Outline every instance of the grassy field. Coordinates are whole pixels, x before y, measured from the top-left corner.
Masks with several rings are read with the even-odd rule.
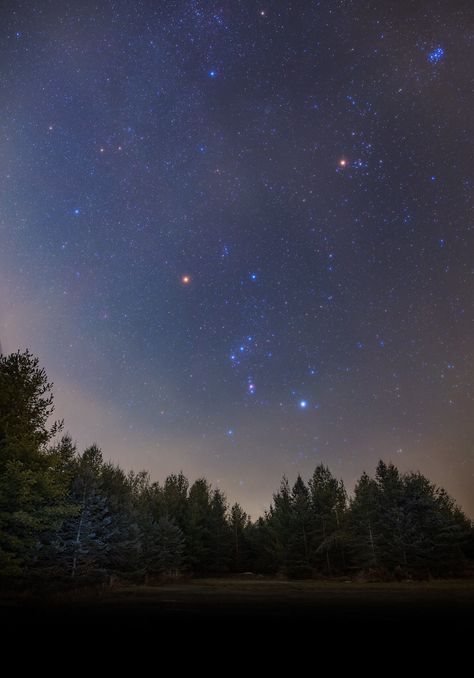
[[[129,586],[71,595],[66,597],[37,601],[4,600],[0,605],[0,613],[7,614],[11,623],[14,618],[26,620],[61,618],[67,616],[76,620],[82,617],[98,622],[125,620],[130,623],[141,620],[217,620],[310,619],[316,621],[332,620],[351,623],[370,620],[390,621],[417,620],[443,621],[452,620],[461,622],[470,619],[474,611],[474,581],[457,580],[421,582],[380,583],[328,582],[310,581],[292,582],[262,579],[249,580],[229,579],[193,579],[159,586]]]

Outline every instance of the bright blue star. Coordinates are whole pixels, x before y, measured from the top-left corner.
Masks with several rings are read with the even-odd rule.
[[[217,71],[214,69],[212,69],[208,71],[208,77],[214,79],[217,77]]]
[[[76,208],[73,210],[74,214],[74,215],[78,216],[80,213],[80,208]]]
[[[437,48],[431,51],[428,55],[428,61],[433,64],[440,62],[443,58],[445,53],[444,48],[441,47],[437,47]]]
[[[255,273],[251,273],[249,276],[249,277],[252,281],[256,281],[257,279],[257,274]]]
[[[306,409],[308,405],[308,402],[305,400],[301,400],[299,403],[300,410],[301,409]]]
[[[234,433],[234,430],[232,429],[228,429],[226,433],[228,437],[233,437]]]
[[[436,181],[437,177],[436,179],[436,176],[432,175],[434,176],[431,176],[430,178],[432,182]]]
[[[446,243],[445,239],[442,238],[438,240],[438,243],[440,248],[444,248],[446,244]]]

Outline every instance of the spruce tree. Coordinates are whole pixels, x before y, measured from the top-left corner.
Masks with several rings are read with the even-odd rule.
[[[249,555],[250,549],[248,532],[250,520],[246,513],[238,503],[234,503],[230,510],[229,524],[232,543],[231,554],[232,552],[232,568],[235,573],[249,568]]]
[[[338,480],[333,476],[328,467],[321,464],[316,467],[309,481],[309,488],[311,507],[311,559],[314,565],[328,574],[345,567],[345,551],[343,526],[344,525],[347,501],[347,497],[343,482]]]
[[[311,576],[311,569],[309,560],[310,554],[311,526],[311,508],[309,490],[302,479],[299,475],[292,489],[290,505],[290,534],[288,544],[287,567],[287,571],[290,576],[296,578],[303,578]]]
[[[62,473],[63,467],[59,456],[47,450],[47,445],[61,427],[60,422],[48,427],[48,421],[54,409],[53,405],[52,384],[48,382],[45,371],[39,367],[39,360],[26,351],[0,357],[0,576],[5,577],[28,577],[37,561],[41,544],[48,533],[55,530],[69,510],[67,498],[67,475]]]
[[[156,520],[150,518],[142,535],[140,561],[146,581],[163,574],[176,575],[184,564],[184,552],[185,548],[184,535],[173,519],[163,516]]]
[[[292,503],[290,487],[287,478],[283,476],[278,493],[274,493],[273,498],[273,502],[266,516],[266,526],[267,532],[266,539],[267,547],[270,552],[275,563],[275,567],[286,572],[290,561],[290,542],[292,535]]]

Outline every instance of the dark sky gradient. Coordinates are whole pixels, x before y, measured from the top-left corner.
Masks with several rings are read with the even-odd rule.
[[[472,1],[328,2],[60,1],[2,3],[0,37],[0,286],[0,336],[5,352],[29,345],[56,383],[57,411],[81,446],[97,441],[108,456],[130,469],[148,468],[155,480],[180,469],[192,478],[204,474],[256,516],[267,506],[282,474],[308,474],[322,460],[351,487],[364,468],[372,473],[378,459],[392,460],[403,469],[420,470],[445,487],[474,516],[473,308],[474,8]]]

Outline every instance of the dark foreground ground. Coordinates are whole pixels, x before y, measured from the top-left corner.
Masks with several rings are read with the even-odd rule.
[[[98,625],[104,628],[116,625],[136,627],[143,623],[156,625],[163,622],[168,626],[190,622],[195,626],[201,621],[207,624],[234,621],[248,625],[267,621],[290,622],[306,621],[355,625],[366,621],[406,623],[428,623],[465,626],[472,621],[474,610],[474,580],[388,583],[322,582],[291,582],[271,580],[207,579],[195,579],[182,582],[165,584],[158,586],[130,586],[58,597],[52,596],[37,600],[3,597],[0,601],[0,619],[10,627],[56,623]]]

